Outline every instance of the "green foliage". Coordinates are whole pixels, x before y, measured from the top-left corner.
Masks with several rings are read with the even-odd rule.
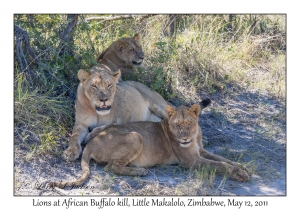
[[[30,148],[30,157],[25,157],[28,159],[35,153],[50,153],[57,152],[57,143],[58,139],[65,135],[68,130],[72,127],[74,115],[74,103],[61,96],[52,97],[51,91],[46,92],[39,90],[38,88],[31,90],[27,83],[23,81],[24,78],[22,73],[17,75],[14,91],[14,121],[15,129],[23,130],[22,135],[23,142]],[[34,135],[30,141],[28,138],[29,134]],[[29,144],[26,143],[28,140]],[[44,92],[42,95],[41,92]]]
[[[48,132],[50,133],[42,134],[41,137],[41,145],[39,146],[40,150],[42,153],[53,152],[57,151],[57,143],[56,141],[58,140],[58,136],[54,136],[52,131]]]

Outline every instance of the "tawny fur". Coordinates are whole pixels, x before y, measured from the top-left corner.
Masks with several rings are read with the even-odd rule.
[[[74,181],[55,182],[49,183],[53,187],[55,186],[60,187],[83,184],[90,174],[89,163],[91,159],[101,163],[107,163],[104,169],[119,175],[144,176],[148,174],[146,168],[156,165],[177,164],[187,169],[191,168],[196,169],[200,169],[204,167],[215,170],[219,173],[228,175],[231,178],[238,181],[249,181],[249,176],[245,170],[243,170],[240,164],[214,154],[210,153],[203,148],[202,143],[202,134],[200,126],[198,124],[198,117],[201,109],[199,105],[195,104],[189,108],[183,106],[176,109],[168,105],[164,108],[167,118],[160,122],[134,122],[123,125],[109,125],[99,128],[94,129],[86,138],[93,138],[87,145],[84,150],[82,158],[82,167],[83,173],[82,177]]]
[[[104,51],[99,55],[97,59],[98,63],[109,68],[112,72],[116,72],[121,69],[122,77],[129,77],[136,72],[135,66],[142,64],[144,57],[144,53],[141,46],[140,42],[141,38],[140,34],[136,34],[131,38],[122,38],[114,42]]]

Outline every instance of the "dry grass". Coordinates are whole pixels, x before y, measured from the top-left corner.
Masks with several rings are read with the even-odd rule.
[[[244,28],[240,27],[231,38],[227,32],[217,33],[222,30],[227,23],[221,20],[219,16],[213,17],[206,16],[202,18],[201,26],[196,27],[192,23],[189,28],[185,28],[182,32],[177,34],[175,40],[170,41],[169,37],[165,37],[157,34],[159,30],[151,30],[147,35],[143,42],[144,49],[147,55],[146,65],[146,69],[149,68],[149,72],[155,72],[157,80],[159,72],[164,79],[168,78],[173,91],[179,96],[182,92],[183,87],[193,94],[201,90],[206,90],[212,93],[219,91],[227,91],[229,85],[237,85],[245,89],[257,89],[264,92],[266,91],[276,97],[285,98],[285,76],[286,72],[285,37],[285,28],[280,27],[281,33],[275,34],[252,34],[251,26]],[[284,23],[285,16],[276,16],[280,22]],[[157,24],[156,28],[163,27]],[[157,86],[156,89],[161,90]]]

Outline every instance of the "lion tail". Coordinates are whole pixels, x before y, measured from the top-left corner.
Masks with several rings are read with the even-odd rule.
[[[70,186],[78,186],[84,183],[88,178],[90,174],[90,170],[89,165],[91,157],[90,156],[89,152],[86,150],[84,150],[82,157],[81,165],[82,169],[82,175],[79,179],[71,181],[69,181],[53,182],[49,183],[49,187],[57,187],[62,188]]]

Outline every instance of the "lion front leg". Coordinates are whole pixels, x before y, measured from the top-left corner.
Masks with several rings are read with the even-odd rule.
[[[201,149],[200,150],[200,156],[210,160],[219,161],[225,162],[231,165],[240,167],[241,168],[245,170],[245,167],[239,163],[237,162],[235,162],[220,156],[209,152],[203,149],[203,148]]]
[[[235,162],[221,156],[211,153],[207,151],[202,147],[200,149],[200,156],[206,159],[217,161],[221,161],[227,163],[231,165],[236,166],[248,172],[248,169],[244,166],[241,164],[237,162]]]
[[[88,133],[88,129],[87,127],[78,125],[75,122],[75,124],[71,138],[69,141],[69,145],[67,149],[65,150],[63,155],[66,160],[69,161],[75,161],[80,155],[82,151],[81,144]]]
[[[200,170],[205,167],[211,170],[216,170],[216,172],[220,174],[227,175],[232,179],[242,182],[245,182],[250,180],[248,173],[244,170],[240,169],[240,168],[229,164],[225,162],[210,160],[200,157],[195,160],[185,163],[182,165],[186,168],[191,168],[195,169]]]

